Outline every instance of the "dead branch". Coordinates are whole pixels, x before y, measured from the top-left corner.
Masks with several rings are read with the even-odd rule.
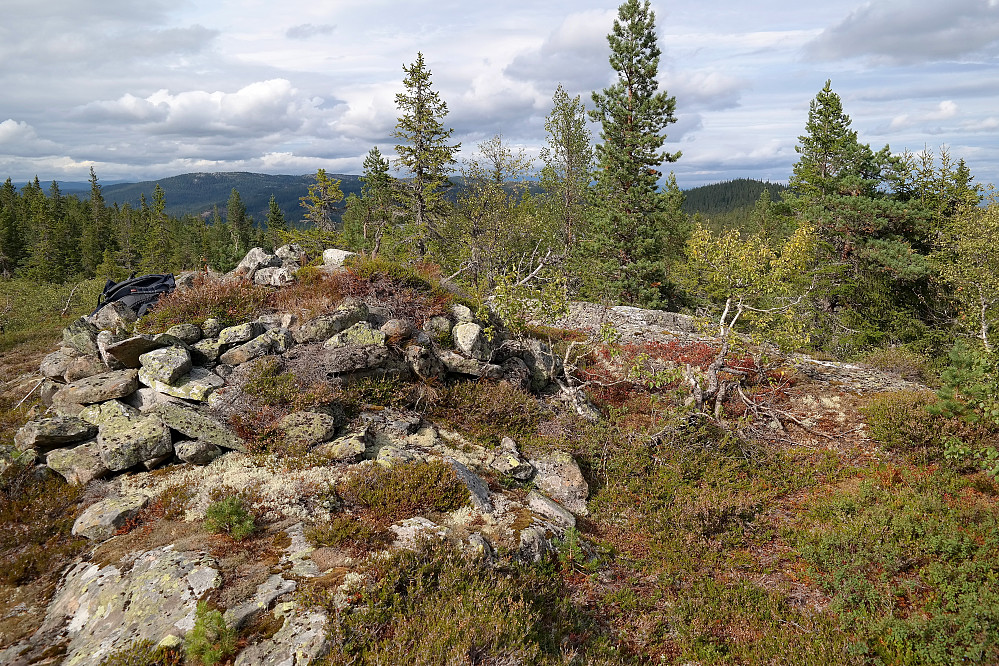
[[[66,301],[65,306],[60,313],[60,317],[66,317],[71,305],[72,299],[75,294],[77,290],[83,283],[77,283],[73,288],[70,293]]]

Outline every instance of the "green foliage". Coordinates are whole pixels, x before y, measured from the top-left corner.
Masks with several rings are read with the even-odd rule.
[[[608,40],[611,49],[610,64],[617,74],[617,81],[600,93],[594,92],[591,119],[601,124],[601,143],[596,146],[597,161],[595,199],[600,208],[588,241],[589,253],[601,264],[597,270],[612,299],[654,307],[661,305],[664,299],[661,287],[668,279],[669,265],[679,257],[686,231],[686,217],[682,211],[682,196],[671,175],[663,192],[658,191],[661,163],[675,161],[681,156],[661,150],[666,140],[665,128],[674,121],[675,99],[658,90],[657,72],[661,53],[657,43],[655,16],[646,0],[627,0],[620,7]]]
[[[860,357],[859,361],[883,371],[895,373],[904,379],[915,381],[929,382],[935,380],[936,374],[931,365],[931,360],[924,354],[918,353],[906,347],[888,347],[869,351]]]
[[[443,122],[448,112],[447,104],[432,87],[431,72],[426,66],[423,54],[419,51],[415,63],[402,67],[407,77],[403,80],[404,92],[396,94],[396,105],[400,113],[393,136],[402,142],[396,145],[396,167],[410,175],[401,192],[415,226],[417,256],[425,255],[428,242],[441,240],[440,224],[442,211],[446,203],[442,195],[451,184],[448,178],[448,171],[456,162],[455,156],[460,148],[460,144],[448,144],[454,130],[445,128]]]
[[[898,391],[877,394],[871,398],[861,410],[867,419],[871,438],[891,449],[900,450],[914,450],[932,445],[930,415],[925,408],[935,402],[933,394],[923,391]]]
[[[210,610],[207,602],[199,601],[196,608],[194,628],[185,635],[185,651],[188,659],[203,666],[214,666],[227,657],[235,653],[237,633],[235,629],[227,626],[222,614],[219,610]]]
[[[60,329],[65,326],[70,317],[74,318],[91,313],[104,286],[104,279],[84,280],[78,283],[68,282],[63,284],[40,282],[23,278],[7,279],[0,278],[0,351],[4,351],[14,345],[26,340],[50,335],[50,329]],[[65,318],[60,313],[68,306]]]
[[[311,223],[317,230],[324,232],[332,232],[335,228],[335,206],[343,199],[344,195],[340,188],[341,181],[327,175],[325,170],[320,168],[316,171],[315,182],[309,186],[308,194],[300,200],[302,208],[306,211],[304,217],[307,223]]]
[[[844,627],[856,635],[868,658],[886,663],[951,664],[956,659],[977,663],[993,663],[999,656],[999,594],[994,575],[997,565],[997,515],[994,508],[963,492],[969,482],[946,471],[919,473],[888,469],[876,480],[867,480],[815,502],[805,523],[785,535],[807,565],[807,571],[831,598],[830,610],[838,615]]]
[[[545,164],[540,175],[540,183],[546,194],[545,209],[555,222],[566,254],[576,251],[577,237],[585,231],[588,204],[588,191],[592,177],[593,149],[591,145],[591,135],[586,123],[586,111],[580,97],[570,98],[560,83],[553,97],[553,107],[546,120],[545,128],[548,134],[547,146],[542,149],[540,157]]]
[[[469,491],[457,477],[449,466],[439,461],[399,464],[388,468],[376,466],[362,473],[354,474],[339,486],[338,491],[349,505],[363,509],[379,520],[391,522],[428,512],[447,513],[469,504]]]
[[[435,400],[430,403],[428,415],[467,437],[473,439],[486,446],[496,446],[505,435],[511,437],[518,442],[535,436],[539,423],[551,417],[551,412],[535,397],[508,382],[479,381],[475,382],[459,382],[443,388]]]
[[[102,659],[99,666],[181,666],[184,662],[183,655],[179,649],[158,647],[150,640],[142,639],[115,651]]]
[[[211,533],[224,533],[230,536],[234,541],[240,541],[252,534],[256,527],[252,516],[244,506],[242,498],[238,496],[230,496],[212,503],[207,509],[205,515],[205,528]]]

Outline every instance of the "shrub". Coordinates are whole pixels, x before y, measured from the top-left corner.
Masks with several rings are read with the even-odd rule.
[[[328,521],[316,523],[309,527],[306,532],[306,536],[315,546],[336,547],[345,547],[359,551],[364,551],[386,545],[391,541],[391,534],[385,530],[374,527],[361,519],[350,514],[336,514]]]
[[[254,519],[244,506],[241,498],[237,496],[229,496],[210,505],[206,511],[205,520],[205,528],[212,533],[227,533],[233,540],[240,541],[251,535],[255,528]]]
[[[185,636],[185,650],[188,658],[206,666],[213,666],[226,657],[235,653],[236,645],[236,632],[235,628],[228,627],[221,612],[217,610],[210,610],[206,602],[202,601],[197,604],[194,628]]]
[[[442,390],[430,407],[430,417],[487,446],[496,446],[505,435],[518,441],[534,436],[540,423],[551,418],[552,414],[536,397],[507,382],[478,381],[456,383]]]
[[[348,504],[366,510],[378,519],[392,522],[426,512],[450,512],[469,504],[469,491],[447,464],[437,461],[400,464],[387,469],[377,466],[368,471],[355,474],[340,485],[339,492]]]
[[[935,376],[930,365],[930,359],[923,355],[912,351],[904,347],[889,347],[870,351],[861,357],[861,362],[886,372],[892,372],[907,380],[928,382]]]
[[[890,449],[910,451],[931,446],[934,438],[934,425],[930,423],[931,417],[926,411],[926,406],[935,402],[934,394],[924,391],[899,391],[875,394],[860,411],[867,417],[871,438]]]
[[[151,312],[140,320],[137,327],[140,331],[149,332],[163,331],[176,324],[204,321],[209,318],[218,318],[225,326],[234,325],[254,318],[269,305],[270,293],[266,288],[238,280],[220,280],[200,275],[192,287],[175,291],[160,298]]]
[[[158,647],[151,641],[143,639],[115,651],[100,661],[100,666],[183,666],[183,655],[179,649]]]

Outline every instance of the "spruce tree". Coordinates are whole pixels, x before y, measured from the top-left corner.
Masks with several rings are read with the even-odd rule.
[[[157,182],[154,189],[152,206],[148,211],[145,221],[147,225],[146,243],[140,270],[145,273],[168,273],[172,265],[172,236],[170,226],[170,221],[165,212],[166,203],[165,198],[165,192]]]
[[[0,276],[9,277],[14,271],[25,255],[25,231],[22,219],[19,197],[16,189],[13,185],[12,180],[8,177],[0,189]]]
[[[277,202],[275,195],[271,194],[268,205],[268,212],[266,218],[266,235],[269,245],[274,248],[279,247],[283,241],[283,233],[287,231],[288,227],[286,219],[284,214]]]
[[[336,205],[342,200],[344,196],[340,186],[341,181],[327,175],[326,170],[319,168],[316,173],[315,182],[309,186],[307,196],[299,198],[301,205],[306,211],[304,218],[306,223],[310,223],[317,229],[324,232],[331,232],[335,230],[336,224]]]
[[[617,81],[592,97],[595,108],[590,114],[591,119],[600,123],[602,144],[597,145],[596,200],[602,208],[590,246],[602,263],[603,284],[609,297],[651,306],[662,305],[671,257],[666,254],[669,248],[683,246],[672,237],[683,234],[682,229],[671,228],[670,221],[682,218],[668,208],[675,198],[665,197],[658,191],[659,167],[665,162],[675,162],[681,155],[661,150],[666,140],[665,128],[675,121],[675,98],[660,90],[657,78],[660,54],[655,29],[655,16],[646,0],[628,0],[621,5],[608,40],[611,49],[610,64],[617,73]]]
[[[393,136],[402,142],[396,145],[396,166],[411,177],[405,184],[404,195],[410,209],[417,233],[417,250],[421,255],[425,253],[428,241],[441,241],[440,225],[441,211],[444,204],[443,192],[451,185],[447,172],[455,163],[460,144],[448,144],[454,129],[445,129],[443,121],[448,112],[447,105],[432,87],[431,73],[427,68],[421,51],[412,65],[402,67],[406,75],[403,83],[405,91],[396,95],[396,104],[400,114]]]

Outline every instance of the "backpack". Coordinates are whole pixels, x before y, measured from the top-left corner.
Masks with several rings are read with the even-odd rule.
[[[110,302],[119,301],[134,311],[141,319],[156,302],[161,294],[171,293],[176,287],[174,276],[170,274],[152,274],[137,277],[133,276],[126,280],[119,282],[108,280],[98,301],[98,306],[90,316],[94,315]]]

